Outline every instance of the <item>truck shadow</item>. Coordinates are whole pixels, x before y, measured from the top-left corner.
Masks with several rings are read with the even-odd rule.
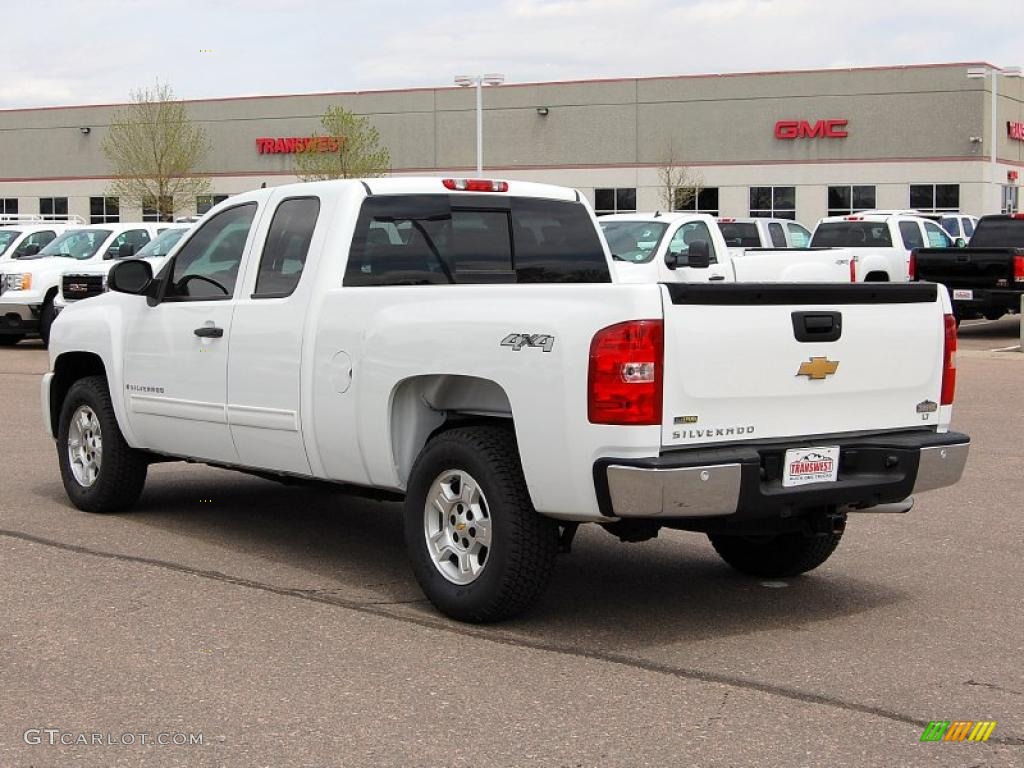
[[[906,595],[887,584],[850,577],[843,567],[843,547],[819,570],[803,577],[773,582],[742,577],[719,560],[703,535],[664,530],[655,541],[625,545],[595,526],[582,526],[571,553],[560,557],[549,589],[539,604],[519,619],[500,625],[501,631],[558,645],[597,647],[609,650],[694,642],[785,627],[789,631],[801,631],[818,622],[866,612],[902,601]],[[131,537],[146,536],[145,527],[170,532],[176,547],[184,540],[191,542],[184,550],[167,550],[160,558],[198,569],[213,570],[277,587],[308,591],[345,605],[393,605],[396,613],[444,620],[423,597],[408,565],[403,541],[401,505],[357,498],[329,490],[288,487],[240,475],[169,465],[153,476],[136,511],[118,516],[118,523],[138,527]]]

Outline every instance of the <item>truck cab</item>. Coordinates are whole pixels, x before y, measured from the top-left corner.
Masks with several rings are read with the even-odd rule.
[[[757,248],[779,248],[802,249],[810,247],[811,232],[800,223],[785,219],[754,217],[746,218],[718,217],[717,222],[728,247],[735,250],[738,255],[742,255],[743,250]]]

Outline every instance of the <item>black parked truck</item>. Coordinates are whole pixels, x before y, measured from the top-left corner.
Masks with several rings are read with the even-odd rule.
[[[963,248],[926,248],[913,250],[910,257],[910,274],[912,280],[941,283],[949,290],[957,323],[961,320],[979,317],[995,320],[1008,313],[1020,311],[1021,297],[1024,292],[1024,213],[985,216],[980,219],[968,244]]]

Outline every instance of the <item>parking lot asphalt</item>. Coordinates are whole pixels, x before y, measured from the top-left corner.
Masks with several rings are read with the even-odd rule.
[[[832,560],[805,577],[775,581],[747,580],[721,563],[701,535],[667,531],[650,543],[622,544],[596,528],[582,530],[571,554],[561,556],[550,591],[532,612],[507,624],[473,628],[443,619],[422,599],[403,554],[398,506],[274,483],[211,468],[174,463],[155,466],[137,511],[95,516],[74,510],[63,496],[52,441],[41,430],[37,390],[46,354],[31,342],[0,351],[0,421],[3,437],[0,530],[0,767],[82,766],[524,766],[1019,766],[1024,764],[1024,570],[1021,566],[1024,456],[1023,355],[988,352],[1014,343],[1017,325],[1012,321],[963,325],[955,428],[970,433],[975,444],[961,484],[922,496],[908,515],[857,515]],[[931,720],[996,720],[988,743],[920,743],[922,729]],[[136,744],[49,745],[46,729],[59,729],[54,740],[121,740],[133,733]],[[159,734],[202,735],[202,745],[154,745]]]

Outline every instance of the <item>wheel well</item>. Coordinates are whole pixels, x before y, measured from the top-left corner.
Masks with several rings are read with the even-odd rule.
[[[865,277],[864,282],[889,282],[890,280],[888,273],[881,271],[871,271]]]
[[[54,365],[54,376],[51,382],[49,403],[51,428],[54,438],[57,434],[60,413],[65,397],[73,384],[80,379],[90,376],[97,375],[106,376],[105,367],[100,357],[94,353],[82,352],[68,352],[59,356]]]
[[[457,424],[468,422],[498,421],[512,424],[512,409],[508,398],[502,387],[493,381],[477,377],[456,375],[425,375],[409,378],[399,383],[392,393],[390,419],[393,460],[400,482],[405,486],[413,464],[428,440],[434,435]]]

